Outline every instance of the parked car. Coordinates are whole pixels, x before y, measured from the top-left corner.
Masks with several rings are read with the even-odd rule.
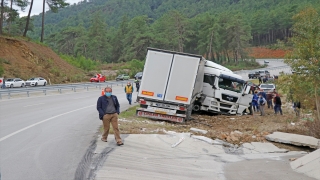
[[[20,87],[24,87],[26,83],[25,82],[25,81],[19,78],[10,78],[5,81],[5,85],[7,88]]]
[[[269,62],[270,61],[264,60],[264,64],[268,64]]]
[[[260,75],[260,73],[258,72],[252,72],[248,74],[249,79],[255,79],[259,77]]]
[[[134,77],[135,80],[139,80],[137,79],[141,80],[142,78],[143,72],[138,72]]]
[[[272,91],[276,88],[275,84],[261,84],[259,87],[259,88],[264,90],[265,92]]]
[[[264,76],[269,77],[270,77],[270,72],[266,70],[260,70],[258,71],[261,77],[266,77]]]
[[[122,74],[120,76],[119,74],[116,78],[116,81],[123,80],[129,80],[130,77],[128,76],[130,75]]]
[[[31,78],[26,81],[26,86],[36,86],[40,85],[45,86],[47,85],[47,80],[43,79],[45,78],[39,77],[35,77]]]
[[[106,77],[104,75],[98,74],[96,75],[91,78],[90,77],[90,82],[105,82],[106,81]]]

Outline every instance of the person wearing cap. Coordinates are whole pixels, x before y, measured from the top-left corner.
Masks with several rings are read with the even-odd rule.
[[[132,94],[134,91],[134,89],[130,82],[128,82],[124,89],[125,93],[126,93],[126,97],[130,105],[131,105],[132,99]]]
[[[114,134],[115,139],[118,146],[119,146],[123,145],[122,140],[120,136],[120,132],[118,126],[118,116],[120,112],[120,105],[116,96],[112,94],[112,89],[109,87],[107,87],[103,90],[105,91],[104,95],[103,95],[98,98],[97,105],[97,109],[99,113],[99,119],[102,120],[104,129],[101,140],[105,142],[107,142],[107,138],[109,133],[110,126],[110,122],[113,128]]]

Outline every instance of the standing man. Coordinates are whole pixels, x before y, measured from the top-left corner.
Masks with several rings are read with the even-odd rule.
[[[126,94],[126,97],[130,105],[131,105],[132,99],[132,94],[134,91],[134,89],[130,82],[128,82],[127,85],[124,90]]]
[[[270,90],[269,93],[268,91],[266,97],[268,108],[269,110],[269,108],[273,109],[272,98],[273,100],[272,93]]]
[[[107,138],[109,133],[110,125],[111,122],[113,128],[115,139],[117,143],[118,147],[119,146],[123,145],[120,135],[120,132],[118,126],[118,115],[120,112],[120,106],[118,100],[116,96],[112,95],[112,90],[110,87],[106,87],[105,90],[105,95],[98,98],[97,105],[97,109],[99,113],[99,119],[103,121],[104,131],[101,140],[105,142],[107,142]]]
[[[281,107],[282,104],[281,99],[279,95],[280,94],[276,94],[274,102],[276,103],[274,103],[275,105],[274,104],[275,113],[276,115],[279,111],[281,115],[283,115]]]
[[[258,79],[259,80],[259,84],[262,84],[262,77],[260,75]]]
[[[138,93],[139,91],[140,85],[140,81],[138,79],[136,80],[135,80],[137,91]]]
[[[4,75],[3,80],[3,82],[1,83],[3,83],[1,87],[2,88],[4,89],[5,87],[6,89],[5,80],[6,77]]]
[[[266,103],[267,103],[266,99],[261,95],[263,94],[259,94],[259,100],[258,98],[259,107],[261,115],[262,116],[266,115],[265,114],[264,109]]]

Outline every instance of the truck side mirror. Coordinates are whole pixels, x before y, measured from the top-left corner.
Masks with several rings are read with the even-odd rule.
[[[215,85],[212,85],[213,90],[214,89],[217,89]]]

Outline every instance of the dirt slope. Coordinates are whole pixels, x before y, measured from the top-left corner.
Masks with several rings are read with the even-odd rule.
[[[53,83],[78,82],[85,78],[85,73],[81,70],[69,64],[65,61],[60,58],[57,54],[48,47],[31,42],[22,40],[18,40],[13,38],[3,37],[0,36],[0,61],[2,61],[4,67],[5,73],[6,78],[17,77],[27,80],[31,77],[40,76],[45,78]]]

